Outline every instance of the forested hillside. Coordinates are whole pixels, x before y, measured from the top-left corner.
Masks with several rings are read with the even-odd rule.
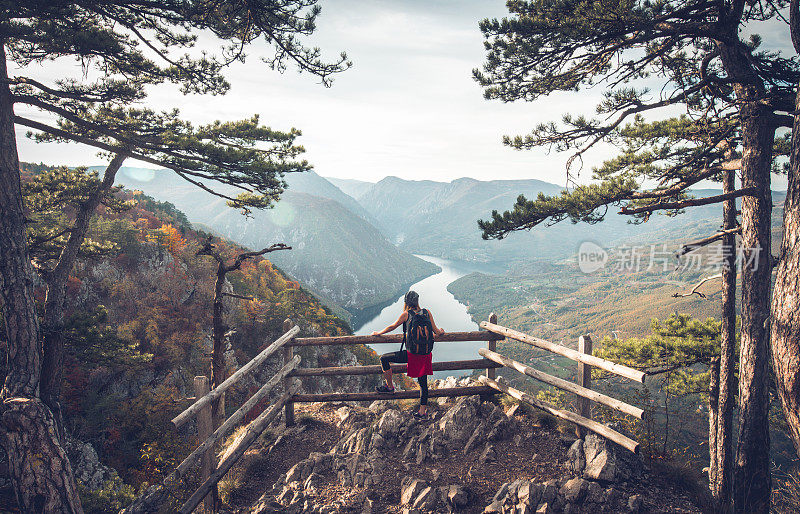
[[[545,338],[574,339],[587,332],[599,339],[615,334],[619,337],[640,337],[649,333],[651,320],[677,311],[701,319],[720,316],[720,298],[719,281],[712,281],[700,289],[707,297],[694,294],[677,298],[672,295],[686,292],[702,279],[719,272],[721,248],[718,243],[679,258],[675,254],[682,246],[700,238],[712,231],[715,221],[710,215],[704,219],[695,209],[671,221],[654,219],[639,227],[638,235],[617,238],[615,246],[606,246],[610,258],[603,268],[591,273],[584,273],[579,269],[575,247],[569,258],[555,262],[531,258],[526,262],[519,262],[502,275],[475,273],[462,277],[449,285],[447,289],[468,306],[474,320],[483,320],[492,312],[498,313],[509,325]],[[777,253],[783,233],[782,228],[784,192],[773,192],[774,206],[772,219],[773,252]],[[550,232],[554,227],[541,228]]]
[[[123,168],[119,182],[133,189],[139,189],[163,201],[170,201],[183,210],[192,222],[204,225],[223,236],[251,248],[264,247],[277,239],[293,246],[292,254],[274,254],[273,259],[279,266],[322,298],[352,312],[397,298],[404,287],[435,272],[437,267],[397,248],[369,223],[370,215],[350,197],[316,174],[287,176],[289,187],[273,209],[253,212],[248,218],[227,206],[225,200],[212,196],[168,172]]]
[[[104,473],[106,491],[81,489],[86,510],[118,508],[134,491],[122,486],[123,482],[135,489],[158,480],[185,456],[195,436],[175,429],[168,421],[188,404],[186,398],[192,396],[192,377],[210,374],[211,322],[215,261],[195,253],[209,235],[192,229],[185,215],[168,202],[160,202],[139,192],[123,191],[117,196],[129,202],[129,208],[117,214],[102,206],[91,222],[89,238],[106,243],[105,255],[80,260],[68,283],[67,346],[64,387],[65,423],[73,439],[90,443],[97,451],[102,464],[118,470],[121,480]],[[304,334],[333,335],[350,333],[347,323],[265,258],[246,260],[241,269],[228,275],[231,291],[254,300],[226,299],[226,323],[230,329],[226,361],[231,368],[242,365],[282,333],[282,322],[288,317],[300,325]],[[322,352],[301,351],[305,366],[352,363],[357,359],[370,360],[370,350],[333,347]],[[214,241],[223,256],[237,254],[243,248],[217,237]],[[345,385],[344,381],[305,381],[306,388],[324,390]],[[23,165],[23,176],[28,180],[53,169],[38,165]],[[256,381],[231,394],[228,403],[235,409],[239,395],[250,392]],[[270,363],[257,375],[256,380],[273,372],[278,362]],[[44,301],[39,287],[37,301]],[[29,213],[35,220],[40,212]]]

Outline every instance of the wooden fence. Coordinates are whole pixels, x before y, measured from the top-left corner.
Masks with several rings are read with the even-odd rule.
[[[201,463],[202,483],[178,511],[183,514],[191,513],[206,497],[205,507],[210,511],[217,511],[216,500],[206,498],[255,440],[283,410],[286,426],[294,424],[294,404],[300,402],[339,401],[360,401],[380,399],[403,399],[420,397],[416,390],[398,390],[392,393],[366,392],[301,393],[301,377],[312,377],[369,375],[382,373],[380,365],[367,365],[339,367],[299,368],[300,356],[293,353],[295,347],[365,344],[400,344],[403,335],[314,337],[297,338],[300,329],[287,319],[284,323],[285,333],[213,390],[209,391],[207,377],[195,377],[196,401],[171,421],[178,428],[193,418],[197,419],[200,445],[160,484],[165,491],[176,487],[187,473]],[[576,350],[497,325],[497,318],[493,313],[488,320],[481,323],[482,331],[444,333],[436,338],[436,345],[471,341],[486,342],[487,346],[477,351],[482,358],[433,363],[433,371],[467,370],[484,369],[486,373],[478,378],[481,385],[434,389],[429,392],[429,397],[485,396],[500,393],[508,395],[576,425],[581,436],[589,429],[634,452],[638,452],[638,442],[592,419],[591,402],[595,402],[640,419],[644,410],[591,389],[591,368],[595,367],[641,383],[645,377],[645,373],[592,355],[592,340],[587,336],[581,337]],[[284,366],[219,427],[212,427],[211,410],[214,402],[224,398],[225,391],[245,377],[281,349]],[[497,342],[507,337],[568,358],[578,362],[578,380],[577,384],[532,368],[497,352]],[[496,369],[506,367],[547,384],[577,395],[577,413],[559,409],[510,386],[496,376]],[[215,446],[238,425],[254,407],[265,399],[277,384],[283,384],[283,394],[248,425],[217,463],[214,454]],[[391,364],[393,372],[406,372],[407,364]]]
[[[577,351],[570,348],[522,333],[496,324],[494,319],[479,325],[487,331],[510,338],[573,360],[578,362],[578,384],[542,372],[491,350],[480,349],[479,353],[485,358],[547,384],[575,394],[577,398],[577,413],[557,408],[510,386],[489,376],[480,376],[479,381],[487,386],[549,413],[554,416],[574,423],[577,427],[577,432],[580,437],[585,436],[585,430],[590,430],[634,452],[638,452],[638,442],[592,419],[591,402],[596,402],[641,420],[645,412],[640,408],[626,403],[591,389],[591,368],[595,367],[643,384],[646,375],[642,372],[592,355],[592,342],[588,334],[579,338]]]
[[[167,493],[180,485],[187,474],[201,463],[201,484],[179,510],[181,514],[192,513],[205,498],[204,508],[209,512],[216,512],[218,507],[215,493],[208,498],[209,493],[216,490],[216,485],[241,457],[247,449],[280,413],[291,397],[299,391],[300,383],[298,379],[290,379],[289,375],[300,363],[300,356],[291,356],[277,373],[257,390],[252,396],[218,427],[213,427],[211,419],[213,404],[224,399],[225,392],[253,371],[284,346],[298,334],[300,329],[287,319],[284,323],[284,334],[219,385],[209,392],[207,377],[195,377],[195,402],[171,421],[177,429],[193,418],[197,418],[199,445],[159,485],[149,490],[125,509],[126,513],[148,512],[167,498]],[[282,382],[285,386],[283,394],[269,405],[257,418],[250,422],[217,463],[215,456],[215,450],[221,440],[232,432],[259,403],[268,398],[271,391]]]
[[[419,397],[419,392],[412,390],[398,390],[392,393],[380,393],[376,391],[360,392],[343,392],[308,394],[295,394],[286,405],[287,415],[287,425],[293,421],[293,403],[299,402],[342,401],[364,401],[382,399],[406,399]],[[402,333],[377,336],[368,335],[356,336],[318,337],[296,338],[286,344],[287,350],[296,347],[365,344],[392,344],[399,345],[402,341]],[[310,368],[299,368],[292,371],[289,377],[345,376],[381,374],[382,370],[380,365]],[[488,331],[473,331],[471,332],[450,332],[436,337],[436,345],[465,342],[487,342],[488,350],[494,350],[496,342],[505,337]],[[485,358],[439,362],[433,363],[433,371],[468,370],[485,369],[488,376],[493,378],[495,369],[503,365]],[[495,390],[487,385],[435,389],[429,390],[429,398],[496,394]],[[407,364],[391,364],[392,371],[402,373],[407,371]],[[497,318],[493,313],[488,322],[495,323]],[[291,354],[288,350],[283,359],[287,359]]]

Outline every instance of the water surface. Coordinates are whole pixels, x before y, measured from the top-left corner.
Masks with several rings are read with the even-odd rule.
[[[420,294],[420,307],[430,310],[437,326],[449,332],[474,331],[480,328],[471,318],[467,306],[457,301],[447,288],[450,283],[461,277],[473,272],[498,273],[502,271],[493,266],[455,261],[424,255],[416,255],[420,258],[437,265],[443,270],[414,284],[409,288]],[[444,342],[435,344],[433,352],[433,362],[480,358],[478,348],[486,346],[486,342],[460,342],[456,343]],[[357,335],[367,335],[382,329],[396,321],[402,312],[404,294],[395,301],[384,308],[374,317],[355,330]],[[380,354],[398,350],[400,345],[394,344],[369,345]],[[472,371],[434,371],[434,378],[441,378],[451,375],[468,375]],[[393,333],[402,333],[402,327],[398,327]]]

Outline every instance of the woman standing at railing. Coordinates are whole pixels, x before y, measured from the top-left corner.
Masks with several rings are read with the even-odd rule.
[[[400,351],[392,352],[381,355],[380,360],[385,382],[376,388],[378,392],[391,393],[395,390],[392,380],[392,372],[390,363],[407,363],[407,376],[417,378],[420,388],[420,409],[414,416],[425,417],[427,413],[428,391],[427,377],[432,374],[432,352],[434,335],[445,334],[444,330],[437,327],[431,314],[428,310],[419,308],[419,295],[414,291],[409,291],[404,297],[404,309],[397,321],[380,331],[376,331],[371,335],[382,335],[392,331],[403,324],[404,339]],[[408,349],[403,349],[404,344]]]

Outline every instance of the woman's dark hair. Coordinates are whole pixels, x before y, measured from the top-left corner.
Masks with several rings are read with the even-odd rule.
[[[406,293],[404,300],[406,311],[408,308],[417,309],[419,308],[419,294],[412,290]]]

